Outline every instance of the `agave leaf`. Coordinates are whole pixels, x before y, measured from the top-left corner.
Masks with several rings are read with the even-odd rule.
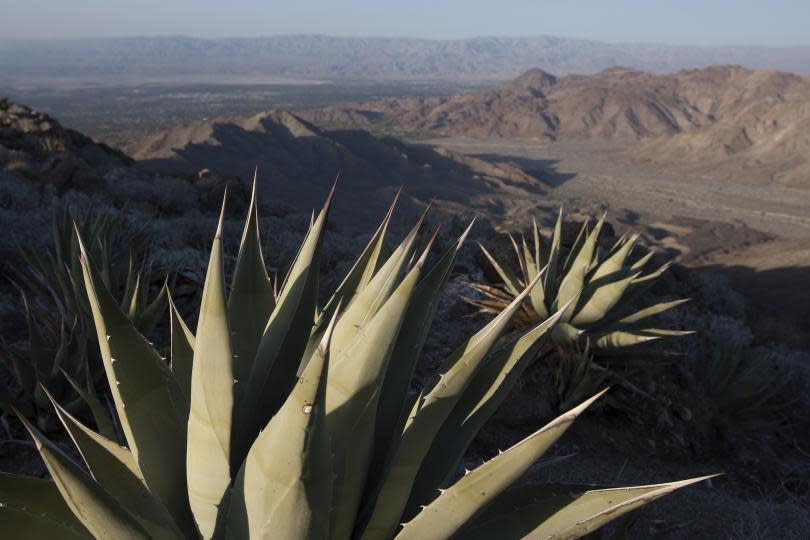
[[[589,280],[589,286],[592,284],[597,287],[601,285],[603,281],[613,281],[616,277],[623,269],[626,261],[638,238],[638,234],[635,234],[622,244],[606,259],[597,268]]]
[[[578,538],[597,529],[612,520],[683,487],[711,478],[715,475],[662,484],[635,487],[594,490],[586,492],[543,521],[529,534],[524,538],[535,539],[559,539]]]
[[[558,310],[560,306],[568,302],[576,296],[580,294],[583,289],[586,275],[593,259],[596,243],[604,221],[605,217],[604,214],[591,233],[587,235],[581,247],[572,262],[570,267],[561,281],[558,294],[553,305],[553,310]],[[573,302],[563,316],[563,322],[568,322],[573,315],[576,306]]]
[[[574,420],[594,401],[605,392],[602,391],[577,407],[562,415],[511,448],[470,472],[441,494],[421,511],[414,519],[407,523],[396,537],[399,540],[430,538],[448,538],[457,532],[482,508],[494,499],[526,471],[567,429]]]
[[[531,280],[528,277],[528,272],[524,255],[511,233],[507,233],[507,237],[508,237],[515,253],[523,278],[521,281],[521,288]]]
[[[63,540],[88,540],[93,537],[73,514],[53,482],[41,479],[0,472],[0,529],[7,532],[14,531],[14,537],[19,540],[41,540],[46,538]]]
[[[413,267],[373,318],[358,331],[355,340],[336,357],[330,372],[326,399],[327,423],[335,455],[335,471],[336,477],[333,501],[331,536],[335,538],[348,538],[353,529],[371,461],[379,393],[390,356],[420,277],[431,246],[431,241]],[[335,337],[340,323],[335,324]]]
[[[575,260],[589,235],[589,222],[587,219],[582,225],[577,236],[568,253],[563,264],[563,274],[568,273],[574,260]]]
[[[544,298],[553,299],[557,293],[557,281],[558,277],[557,272],[558,262],[560,251],[562,232],[562,215],[563,209],[561,205],[559,210],[556,222],[553,231],[547,264],[547,271],[543,281],[543,285],[545,293]],[[540,260],[538,257],[538,266],[540,266]]]
[[[532,290],[529,297],[533,308],[541,320],[548,318],[548,311],[545,304],[545,292],[542,282],[539,282]],[[525,261],[524,265],[526,269],[527,282],[533,281],[536,276],[547,271],[547,267],[540,269],[534,260],[525,239],[522,240],[523,257]]]
[[[625,325],[637,323],[642,320],[661,313],[692,300],[688,298],[686,299],[681,299],[669,302],[662,302],[638,311],[621,319],[618,323]]]
[[[190,403],[195,338],[182,318],[171,296],[167,294],[170,313],[170,343],[171,353],[170,367],[180,389],[186,399],[186,411]]]
[[[404,407],[416,365],[427,337],[437,309],[457,255],[473,225],[474,219],[455,243],[449,247],[436,264],[418,284],[407,311],[384,376],[384,381],[380,393],[375,434],[374,457],[371,468],[371,477],[374,482],[385,462],[390,456],[390,452],[402,428],[400,421],[405,419],[408,411]]]
[[[84,401],[88,406],[98,429],[100,434],[108,439],[115,440],[117,437],[114,423],[104,405],[95,394],[88,391],[80,384],[72,378],[67,372],[63,370],[62,374],[76,392]]]
[[[129,309],[132,304],[132,300],[137,291],[137,283],[139,276],[134,267],[133,255],[130,250],[128,258],[128,268],[124,291],[120,305],[122,310]],[[110,268],[106,266],[109,262],[109,258],[97,253],[91,253],[91,255],[101,261],[101,265],[105,265],[100,271],[103,282],[108,289],[112,289],[112,285],[110,282]],[[99,237],[91,233],[90,238],[98,238],[101,243],[101,240]]]
[[[335,318],[334,316],[314,357],[308,364],[303,374],[282,406],[253,444],[237,477],[228,511],[229,532],[237,538],[327,539],[329,534],[329,517],[332,500],[332,452],[327,431],[325,407],[328,366],[328,349]]]
[[[139,309],[135,320],[142,333],[147,334],[151,333],[159,316],[162,314],[166,306],[168,294],[168,279],[166,279],[159,292],[152,302],[146,305],[143,309]],[[144,286],[148,287],[148,283]]]
[[[254,176],[250,205],[243,232],[227,306],[231,332],[234,337],[232,341],[233,353],[233,377],[238,381],[247,381],[263,333],[275,305],[275,298],[272,283],[267,273],[261,246],[256,196],[256,177]],[[236,384],[237,400],[241,392],[242,385]]]
[[[188,420],[188,435],[186,461],[188,484],[188,499],[198,527],[203,538],[210,538],[213,533],[216,521],[217,507],[231,481],[231,431],[234,401],[234,385],[239,383],[234,380],[233,361],[226,303],[222,255],[222,229],[224,217],[224,204],[213,243],[201,300],[192,367],[190,409]]]
[[[128,311],[127,312],[128,316],[131,320],[135,321],[138,310],[139,301],[140,301],[141,284],[141,280],[142,274],[140,270],[136,274],[132,295],[129,299]]]
[[[517,277],[507,268],[501,266],[487,250],[479,242],[479,247],[487,259],[498,274],[509,292],[516,296],[520,294],[522,287]]]
[[[426,213],[423,213],[419,220],[406,237],[370,281],[366,287],[359,291],[348,305],[335,326],[332,349],[336,359],[340,357],[344,349],[352,344],[355,337],[363,326],[372,319],[389,298],[398,285],[398,280],[406,268],[415,248],[418,233],[423,223]]]
[[[541,234],[540,229],[536,221],[533,216],[532,221],[532,229],[534,245],[534,263],[537,268],[542,267],[542,238]]]
[[[597,288],[592,290],[590,296],[585,296],[582,301],[582,306],[573,317],[571,322],[575,325],[590,325],[603,320],[610,310],[619,303],[627,289],[638,274],[634,274],[613,282],[602,285]]]
[[[110,389],[126,441],[151,492],[157,496],[168,509],[181,528],[185,530],[192,517],[189,512],[185,471],[185,447],[186,425],[182,412],[182,395],[165,362],[144,337],[137,331],[99,279],[88,258],[77,232],[86,289],[94,317],[101,354]]]
[[[333,187],[323,208],[309,230],[285,280],[274,310],[266,326],[241,400],[237,403],[232,464],[233,472],[237,471],[256,436],[282,404],[296,380],[296,374],[309,339],[316,309],[319,257],[322,237],[335,188]]]
[[[390,225],[394,210],[402,190],[401,188],[395,196],[383,220],[363,251],[324,308],[320,316],[319,327],[327,323],[330,319],[338,302],[345,306],[349,304],[357,292],[363,290],[369,283],[377,272],[379,262],[384,246],[386,234]]]
[[[527,367],[537,358],[537,352],[563,313],[564,306],[558,312],[515,341],[493,353],[473,379],[436,436],[430,449],[423,462],[416,479],[408,506],[411,511],[431,500],[437,489],[444,484],[455,471],[467,448],[486,422],[501,405]]]
[[[412,486],[422,462],[436,435],[488,354],[507,327],[511,319],[528,295],[530,290],[539,280],[539,275],[511,304],[480,331],[454,352],[440,367],[440,375],[423,398],[416,403],[407,422],[398,448],[391,462],[371,511],[369,521],[360,539],[367,540],[389,537],[399,524],[399,520],[405,508]]]
[[[57,487],[68,507],[94,537],[133,540],[149,540],[150,536],[143,528],[115,499],[73,462],[55,445],[46,438],[20,414],[17,415],[29,432]]]
[[[636,261],[631,265],[631,271],[635,272],[643,269],[646,265],[652,258],[655,253],[652,251],[648,251]]]
[[[165,507],[148,490],[144,484],[137,465],[129,450],[91,430],[71,415],[48,394],[59,419],[70,436],[96,482],[110,494],[143,528],[154,539],[174,540],[183,536]],[[193,529],[188,532],[193,534]]]
[[[532,531],[543,521],[593,487],[582,485],[529,484],[509,488],[498,496],[483,509],[453,537],[468,540],[487,540],[496,536],[503,538],[528,538]]]
[[[591,346],[597,349],[613,349],[633,346],[643,343],[647,343],[661,339],[663,336],[651,334],[644,331],[627,331],[617,330],[601,336],[595,337],[591,342]]]
[[[521,234],[522,259],[524,262],[526,273],[526,282],[532,281],[539,271],[525,238]]]

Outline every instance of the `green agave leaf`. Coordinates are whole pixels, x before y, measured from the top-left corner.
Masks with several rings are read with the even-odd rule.
[[[225,293],[222,253],[222,229],[224,217],[224,204],[213,243],[202,296],[192,364],[190,408],[188,419],[188,435],[186,459],[186,470],[188,485],[188,499],[201,535],[206,539],[212,536],[216,523],[217,507],[231,482],[231,430],[234,401],[234,385],[239,383],[234,378],[232,352]]]
[[[100,434],[106,438],[114,441],[117,437],[114,423],[104,405],[95,394],[90,392],[72,378],[63,369],[62,374],[76,392],[84,401],[88,406],[98,429]]]
[[[175,540],[183,536],[165,507],[148,490],[144,484],[137,465],[130,451],[114,442],[100,435],[84,425],[71,415],[48,394],[59,419],[75,444],[93,477],[143,528],[154,539]],[[193,528],[188,533],[194,534]]]
[[[334,185],[323,208],[310,228],[285,280],[274,310],[266,326],[241,400],[237,404],[231,470],[236,473],[256,436],[282,404],[297,379],[296,375],[311,334],[316,308],[320,246],[335,188]]]
[[[521,288],[529,281],[528,276],[528,271],[526,265],[526,261],[523,253],[511,233],[507,233],[507,237],[508,237],[510,241],[516,256],[523,278],[521,281]]]
[[[591,340],[591,346],[596,349],[610,349],[627,347],[658,340],[660,337],[631,332],[621,331],[615,331],[603,336]]]
[[[653,251],[649,251],[646,253],[635,262],[631,266],[631,271],[635,272],[643,269],[650,260],[651,260],[655,253]]]
[[[662,302],[638,311],[621,319],[618,323],[624,325],[637,323],[642,320],[656,315],[690,301],[692,299],[686,298],[688,299],[681,299],[669,302]]]
[[[558,310],[560,306],[568,302],[582,292],[586,275],[593,259],[597,240],[606,216],[603,215],[592,232],[588,234],[581,247],[572,262],[570,267],[562,279],[557,297],[553,305],[553,310]],[[576,304],[571,304],[567,311],[563,316],[563,322],[568,322],[571,318],[574,312]]]
[[[408,392],[416,365],[427,337],[437,309],[442,297],[442,292],[449,278],[457,255],[474,224],[474,219],[454,244],[449,247],[436,264],[418,284],[407,311],[389,362],[380,394],[377,415],[377,423],[375,432],[374,457],[370,471],[371,481],[375,484],[379,481],[378,477],[386,461],[390,458],[410,408],[406,409]]]
[[[538,525],[581,495],[596,487],[585,485],[536,484],[528,484],[509,488],[503,492],[478,513],[474,517],[461,531],[451,538],[455,539],[488,540],[497,532],[499,538],[508,539],[527,538]]]
[[[18,414],[20,420],[29,432],[57,487],[68,507],[95,538],[112,538],[126,540],[149,540],[150,536],[134,518],[124,510],[116,500],[74,463],[55,445],[48,440],[22,416]]]
[[[526,272],[526,282],[532,281],[535,278],[539,271],[525,238],[521,234],[522,261],[523,259]]]
[[[233,374],[236,381],[247,381],[261,339],[270,316],[275,306],[275,298],[273,286],[266,269],[261,245],[256,196],[256,178],[254,174],[250,205],[243,232],[227,306],[231,331],[233,352]],[[237,383],[236,387],[238,400],[243,386]]]
[[[587,219],[583,224],[570,250],[569,251],[563,264],[563,275],[569,272],[572,264],[577,257],[585,242],[589,235],[589,222]]]
[[[570,425],[590,404],[601,396],[606,391],[602,391],[582,404],[554,420],[541,429],[506,451],[468,473],[429,504],[411,521],[406,523],[396,538],[400,540],[432,538],[448,538],[457,532],[482,508],[494,499],[526,471],[567,429]]]
[[[535,266],[539,268],[543,266],[542,263],[542,237],[540,229],[534,217],[532,217],[532,230],[534,246],[534,262]]]
[[[400,187],[383,220],[361,254],[322,311],[317,326],[325,325],[332,317],[336,305],[340,302],[345,306],[351,302],[357,292],[365,289],[377,272],[379,261],[382,254],[386,236],[393,214],[396,205],[402,191]]]
[[[158,294],[151,302],[141,309],[139,308],[134,319],[138,328],[146,335],[152,332],[158,318],[163,312],[167,304],[168,292],[168,279],[167,277]],[[148,288],[148,283],[145,284],[144,299]]]
[[[432,500],[438,488],[445,484],[455,472],[457,467],[469,445],[486,422],[501,405],[527,367],[535,361],[539,350],[548,334],[558,322],[566,305],[558,312],[513,342],[493,353],[472,380],[438,433],[422,464],[413,487],[406,515],[415,514],[417,508]]]
[[[548,318],[548,311],[545,304],[545,293],[542,280],[531,290],[529,297],[533,308],[541,320]],[[532,281],[539,274],[543,274],[547,271],[547,267],[539,268],[533,257],[524,238],[522,244],[524,264],[526,269],[527,282]],[[539,240],[537,243],[537,249],[539,249]]]
[[[14,531],[14,537],[18,540],[41,540],[46,538],[63,540],[85,540],[93,538],[66,504],[55,484],[50,481],[0,472],[0,530],[8,532]]]
[[[171,356],[170,367],[173,375],[183,395],[186,399],[186,412],[190,405],[195,338],[182,318],[172,298],[168,295],[170,315],[170,340]]]
[[[128,268],[124,292],[120,305],[122,310],[128,310],[128,314],[131,319],[131,310],[133,303],[133,298],[137,295],[138,284],[140,276],[134,267],[133,253],[130,251],[128,259]],[[110,277],[110,269],[107,267],[102,269],[101,274],[108,277],[102,280],[107,288],[111,288]],[[104,265],[108,264],[109,258],[102,253],[96,252],[91,254],[96,260],[100,260]],[[101,239],[96,235],[91,233],[90,238],[97,238],[100,243]],[[105,251],[102,247],[102,251]]]
[[[399,447],[391,462],[371,511],[369,521],[360,539],[367,540],[390,537],[398,525],[408,500],[417,473],[436,435],[458,401],[469,383],[528,295],[530,290],[539,280],[540,276],[518,295],[513,302],[480,331],[454,352],[441,366],[440,375],[423,398],[417,401],[404,429]]]
[[[516,296],[520,294],[522,287],[518,278],[507,268],[501,266],[487,250],[483,245],[479,243],[479,247],[487,259],[498,274],[509,292]]]
[[[575,325],[590,325],[603,320],[610,310],[620,302],[625,292],[631,284],[638,274],[634,274],[613,282],[602,285],[591,292],[590,296],[585,296],[582,300],[582,306],[574,315],[571,322]]]
[[[544,277],[543,284],[545,292],[544,296],[548,299],[552,299],[556,297],[557,291],[557,278],[558,280],[557,270],[560,251],[562,232],[563,209],[561,205],[559,210],[552,236],[551,245],[549,249],[549,255],[547,263],[547,272]],[[540,260],[538,257],[538,266],[540,266]]]
[[[616,518],[683,487],[709,479],[717,475],[711,475],[680,481],[654,485],[596,490],[586,492],[543,521],[529,534],[523,537],[529,539],[562,539],[578,538],[597,529]]]
[[[601,263],[590,278],[589,282],[593,283],[597,286],[601,285],[600,280],[608,280],[613,281],[619,272],[621,272],[630,253],[638,239],[638,234],[635,234],[621,244],[606,260]]]
[[[355,337],[363,326],[370,321],[387,301],[398,285],[400,277],[406,269],[416,246],[417,236],[426,215],[427,209],[405,238],[367,285],[355,295],[338,321],[334,331],[332,348],[335,358],[339,358],[346,347],[351,346]]]
[[[329,534],[329,518],[333,488],[332,452],[327,431],[325,407],[328,366],[328,349],[335,318],[334,316],[314,357],[308,364],[303,374],[282,406],[253,444],[236,480],[228,513],[229,531],[235,538],[280,538],[294,540],[327,539]]]
[[[191,520],[187,494],[185,448],[186,424],[183,415],[182,394],[163,359],[136,329],[101,282],[88,258],[77,232],[85,284],[95,323],[103,363],[124,436],[149,489],[168,509],[182,529],[186,530]]]
[[[432,240],[427,246],[417,262],[373,318],[358,331],[355,340],[336,357],[330,370],[326,400],[327,422],[335,455],[335,471],[336,477],[333,501],[331,538],[348,538],[353,530],[371,461],[379,393],[391,353],[420,277],[431,246]],[[335,338],[340,324],[339,320],[335,327]]]

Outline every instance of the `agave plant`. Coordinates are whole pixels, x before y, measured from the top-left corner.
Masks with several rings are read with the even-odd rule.
[[[723,419],[732,424],[735,430],[739,432],[746,431],[760,433],[773,429],[785,423],[785,412],[792,404],[791,392],[787,391],[788,379],[787,374],[776,358],[740,344],[732,344],[717,342],[710,347],[709,353],[694,363],[693,372],[698,384],[707,397],[712,401]]]
[[[55,410],[89,470],[89,475],[21,416],[50,472],[54,482],[9,475],[0,476],[0,530],[26,534],[31,538],[146,538],[403,539],[488,538],[496,533],[505,538],[572,538],[587,533],[623,513],[699,479],[657,485],[615,489],[538,485],[510,487],[597,397],[588,400],[454,482],[459,461],[480,428],[502,402],[529,359],[568,308],[568,304],[524,334],[504,343],[500,339],[536,281],[531,282],[506,309],[444,360],[437,374],[416,393],[410,393],[415,367],[465,232],[428,268],[426,264],[435,234],[418,254],[420,221],[385,261],[381,255],[391,211],[325,307],[317,307],[319,255],[332,194],[312,224],[277,296],[273,292],[260,247],[254,189],[229,294],[226,290],[222,260],[222,216],[213,243],[195,336],[171,304],[171,363],[159,355],[112,296],[86,250],[81,249],[81,263],[108,381],[128,447],[123,447],[86,427],[54,400]]]
[[[483,300],[466,299],[485,313],[498,314],[517,297],[538,275],[543,274],[530,291],[529,299],[515,319],[517,325],[525,328],[545,319],[563,306],[567,306],[552,334],[553,341],[562,346],[577,345],[584,350],[586,345],[595,351],[621,349],[671,336],[683,335],[690,332],[652,328],[647,323],[648,319],[684,303],[687,299],[659,303],[637,311],[632,310],[633,304],[668,267],[669,263],[651,271],[644,271],[654,253],[649,251],[637,258],[632,257],[633,248],[637,245],[638,235],[622,236],[607,253],[601,256],[597,247],[605,216],[590,230],[588,222],[584,223],[565,260],[561,257],[562,213],[561,208],[549,244],[546,248],[536,220],[533,224],[533,250],[523,237],[520,244],[510,235],[520,268],[520,276],[498,261],[481,245],[481,250],[502,281],[502,286],[495,287],[479,283],[471,286],[484,296]]]
[[[76,221],[68,211],[54,212],[52,226],[53,250],[45,250],[24,246],[18,248],[28,267],[14,273],[11,278],[21,291],[28,328],[28,344],[26,353],[22,354],[3,344],[0,348],[0,356],[7,363],[21,393],[13,400],[15,406],[30,418],[34,418],[41,429],[49,430],[53,419],[52,406],[41,388],[45,388],[71,412],[76,413],[89,406],[98,427],[108,436],[113,433],[112,420],[96,394],[96,388],[105,376],[100,354],[95,344],[95,327],[82,276],[79,255],[78,237],[72,233],[71,223]],[[157,318],[166,307],[166,287],[151,301],[148,297],[153,277],[147,264],[136,266],[135,261],[146,258],[149,236],[144,229],[127,232],[123,230],[123,215],[88,212],[77,225],[82,237],[94,239],[86,248],[92,259],[98,263],[100,280],[117,299],[121,308],[143,333],[149,333]]]

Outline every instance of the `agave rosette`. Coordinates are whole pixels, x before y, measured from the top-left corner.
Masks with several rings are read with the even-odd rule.
[[[222,217],[214,240],[195,334],[186,326],[174,304],[169,304],[172,327],[169,364],[149,343],[110,294],[85,250],[81,262],[109,385],[126,443],[125,447],[88,428],[54,400],[57,413],[88,470],[71,460],[24,418],[54,481],[0,474],[0,531],[23,531],[24,537],[175,539],[189,538],[366,539],[524,538],[571,538],[580,536],[630,510],[699,479],[634,488],[602,489],[586,486],[512,485],[599,395],[594,396],[457,480],[457,466],[474,436],[505,398],[533,355],[571,305],[567,304],[520,336],[504,342],[500,338],[539,278],[534,278],[499,315],[445,359],[435,376],[416,393],[410,393],[415,367],[455,259],[469,228],[429,268],[426,263],[435,237],[420,246],[421,220],[386,260],[381,256],[391,211],[326,306],[317,307],[319,254],[332,195],[309,230],[279,292],[275,294],[262,257],[255,197],[250,206],[231,286],[226,290],[222,260]]]
[[[688,299],[658,303],[642,309],[634,309],[635,302],[669,268],[669,262],[653,270],[646,269],[653,255],[652,250],[634,258],[633,250],[638,240],[638,234],[622,236],[605,254],[599,254],[598,241],[604,223],[605,215],[590,230],[588,222],[583,224],[575,241],[564,260],[561,255],[562,227],[562,209],[560,209],[550,241],[545,241],[536,222],[533,222],[533,247],[522,236],[519,243],[509,234],[519,265],[518,273],[501,263],[481,244],[480,249],[502,282],[497,286],[474,282],[471,287],[482,295],[480,299],[464,298],[483,313],[498,314],[539,277],[514,320],[519,329],[531,327],[566,306],[552,333],[553,342],[562,346],[575,346],[581,350],[615,350],[650,342],[666,337],[685,335],[691,332],[656,328],[649,324],[649,319],[683,303]]]

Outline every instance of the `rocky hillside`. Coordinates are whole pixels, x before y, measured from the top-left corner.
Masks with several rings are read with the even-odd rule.
[[[764,100],[790,101],[810,95],[810,79],[775,71],[754,71],[735,66],[716,66],[711,68],[660,75],[623,68],[611,68],[593,76],[573,75],[557,77],[536,68],[528,71],[516,79],[487,90],[444,97],[383,100],[308,111],[302,114],[314,121],[325,123],[357,122],[371,124],[382,118],[393,121],[408,130],[477,137],[527,137],[553,139],[589,138],[602,139],[639,139],[651,136],[691,131],[714,123]]]
[[[130,165],[132,160],[120,152],[98,143],[75,131],[63,128],[57,121],[42,113],[0,98],[0,170],[8,174],[20,175],[39,185],[52,185],[60,192],[75,189],[86,191],[101,190],[104,185],[104,176],[114,169]]]
[[[73,130],[64,128],[59,122],[47,115],[0,97],[0,212],[4,212],[4,230],[21,243],[35,234],[29,224],[13,218],[15,212],[49,212],[50,202],[41,208],[40,203],[58,198],[78,198],[79,204],[86,204],[87,199],[103,200],[116,206],[127,206],[147,215],[178,215],[193,207],[205,210],[219,208],[224,184],[230,184],[234,210],[245,204],[246,192],[242,183],[210,172],[201,174],[197,170],[179,175],[160,175],[138,168],[133,160],[123,153]],[[1,258],[10,244],[3,242],[0,251]]]
[[[474,211],[483,213],[532,198],[544,191],[544,183],[510,162],[495,164],[438,148],[405,144],[390,137],[378,138],[364,131],[354,129],[325,131],[288,112],[270,111],[245,118],[223,118],[201,121],[167,130],[126,133],[118,138],[118,144],[138,161],[138,167],[153,173],[183,175],[206,169],[228,176],[251,178],[256,165],[260,169],[265,200],[281,201],[299,208],[315,208],[337,174],[341,176],[342,192],[356,198],[358,203],[335,208],[335,222],[348,227],[373,225],[401,185],[409,199],[406,204],[417,210],[433,199],[439,211],[448,215]]]
[[[786,101],[771,97],[749,105],[699,130],[675,134],[670,137],[657,137],[627,150],[623,155],[633,161],[676,167],[690,173],[728,181],[746,177],[791,187],[810,187],[810,94],[804,98]]]
[[[392,99],[307,111],[302,114],[314,122],[329,125],[392,123],[407,131],[473,137],[533,138],[545,141],[566,140],[604,141],[633,146],[625,155],[633,160],[680,166],[711,176],[734,177],[745,171],[766,181],[774,181],[787,185],[810,185],[808,125],[810,121],[810,78],[780,72],[749,70],[738,66],[716,66],[708,68],[661,75],[621,68],[612,68],[593,76],[575,75],[556,77],[535,68],[518,78],[488,90],[445,97],[400,100]]]

